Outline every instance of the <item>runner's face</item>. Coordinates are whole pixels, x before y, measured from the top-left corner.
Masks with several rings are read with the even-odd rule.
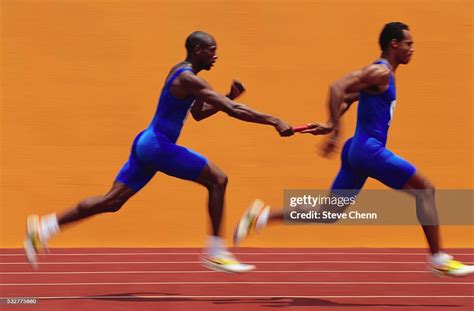
[[[201,52],[201,62],[203,69],[208,70],[212,68],[218,57],[216,53],[217,47],[214,41],[213,44],[203,47],[203,48]]]
[[[400,64],[407,64],[409,63],[414,52],[413,43],[413,39],[409,30],[403,30],[404,38],[400,41],[397,42],[398,44],[396,49],[397,53],[397,59]]]

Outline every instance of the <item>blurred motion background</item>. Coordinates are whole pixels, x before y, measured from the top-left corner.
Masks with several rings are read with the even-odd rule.
[[[82,198],[106,192],[129,155],[131,143],[138,132],[147,127],[154,113],[163,82],[170,68],[185,57],[184,40],[191,31],[202,30],[210,33],[217,39],[219,59],[212,71],[199,74],[221,92],[226,93],[233,78],[238,78],[247,86],[247,92],[240,101],[258,110],[278,116],[294,125],[327,120],[326,97],[329,83],[346,73],[366,65],[379,57],[378,37],[384,23],[401,20],[410,26],[414,39],[415,53],[411,63],[397,69],[397,104],[388,143],[390,149],[410,161],[440,189],[473,189],[473,86],[472,82],[473,30],[471,0],[362,0],[308,1],[282,0],[266,1],[128,0],[1,0],[1,82],[0,247],[21,247],[26,216],[32,213],[44,214],[69,208]],[[281,139],[272,127],[240,122],[221,113],[200,123],[188,118],[178,142],[204,155],[225,171],[229,177],[224,228],[229,242],[234,225],[251,200],[259,197],[275,207],[283,204],[283,189],[328,189],[340,166],[338,154],[328,161],[316,153],[323,140],[319,137],[299,135]],[[202,186],[159,174],[117,214],[101,215],[69,228],[51,242],[51,247],[172,247],[201,246],[209,226],[207,218],[207,192]],[[426,242],[419,226],[339,226],[305,225],[273,227],[248,240],[243,246],[266,247],[424,247]],[[441,229],[446,247],[473,247],[473,226],[446,226]],[[343,119],[345,137],[352,136],[357,110],[352,108]],[[384,189],[384,185],[370,180],[365,186],[370,189]]]

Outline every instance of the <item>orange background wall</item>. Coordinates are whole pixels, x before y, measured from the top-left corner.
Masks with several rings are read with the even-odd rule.
[[[232,78],[240,78],[249,90],[241,101],[259,110],[279,116],[294,124],[326,120],[325,100],[328,83],[345,73],[369,63],[378,57],[377,37],[384,23],[399,20],[411,25],[416,51],[411,65],[400,67],[397,73],[397,106],[389,141],[389,148],[411,161],[440,188],[473,189],[472,0],[328,1],[211,1],[1,0],[1,206],[1,247],[20,247],[24,232],[24,218],[31,213],[43,214],[63,210],[84,197],[104,193],[126,159],[134,136],[150,122],[163,81],[170,67],[184,58],[184,38],[194,30],[206,30],[217,38],[220,58],[213,71],[201,74],[217,89],[225,93]],[[205,155],[227,172],[230,178],[225,222],[226,236],[230,239],[232,227],[251,199],[259,197],[274,205],[282,205],[283,189],[294,188],[326,189],[339,168],[339,158],[323,159],[315,153],[321,137],[297,136],[287,139],[280,138],[272,128],[236,121],[223,114],[199,123],[188,119],[179,142]],[[205,204],[206,190],[192,183],[158,175],[153,181],[117,214],[102,215],[64,232],[51,243],[57,247],[88,246],[201,246],[208,226]],[[425,243],[419,227],[305,226],[275,226],[247,242],[245,246],[387,246],[424,247]],[[452,247],[472,246],[473,227],[452,226],[443,228],[445,245]],[[355,118],[355,109],[345,119],[346,136],[352,134]],[[384,188],[381,184],[371,181],[366,188]]]

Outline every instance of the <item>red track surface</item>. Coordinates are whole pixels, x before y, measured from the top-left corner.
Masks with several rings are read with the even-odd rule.
[[[132,310],[272,310],[276,309],[293,310],[474,310],[474,277],[458,278],[438,278],[427,271],[425,250],[414,249],[239,249],[235,252],[242,261],[256,264],[258,270],[247,274],[235,275],[208,271],[199,264],[199,249],[53,249],[49,255],[40,255],[40,271],[34,272],[26,262],[21,249],[0,249],[0,293],[2,310]],[[462,261],[469,263],[474,262],[474,249],[454,249],[449,251]],[[38,305],[7,305],[5,299],[15,297],[33,297],[38,299]]]

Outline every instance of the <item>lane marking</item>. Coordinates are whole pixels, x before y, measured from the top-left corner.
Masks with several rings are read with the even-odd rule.
[[[360,252],[356,253],[340,252],[323,252],[319,253],[309,252],[294,252],[290,253],[280,252],[254,252],[233,252],[234,255],[256,255],[260,256],[271,255],[366,255],[403,256],[428,256],[428,253],[382,253]],[[146,252],[130,253],[125,253],[61,253],[39,254],[46,256],[132,256],[173,255],[203,255],[199,252],[161,252]],[[10,254],[0,254],[0,257],[15,257],[24,256],[24,253],[14,253]],[[474,253],[454,253],[450,255],[457,256],[474,256]]]
[[[310,282],[312,281],[304,282],[260,282],[256,281],[244,282],[210,282],[212,281],[202,282],[198,281],[194,282],[175,282],[169,281],[171,282],[80,282],[76,283],[72,282],[50,283],[0,283],[0,286],[79,286],[102,285],[474,285],[474,282]]]
[[[263,264],[315,264],[320,263],[339,264],[343,263],[352,264],[428,264],[424,261],[354,261],[349,260],[345,261],[325,260],[316,260],[314,261],[244,261],[248,263]],[[66,261],[68,262],[61,261],[56,262],[39,262],[38,265],[79,265],[84,264],[93,265],[116,264],[201,264],[201,261]],[[0,262],[0,265],[29,265],[29,262]],[[465,262],[465,264],[474,264],[469,262]]]
[[[128,271],[56,271],[46,272],[42,271],[34,272],[0,272],[0,275],[55,275],[68,274],[66,275],[81,274],[183,274],[206,273],[220,273],[220,272],[208,270],[192,270],[186,271],[170,270],[154,271],[141,270],[135,271],[132,270]],[[265,271],[259,270],[255,270],[246,273],[317,273],[429,273],[429,270],[387,270],[383,271],[369,270],[269,270]]]

